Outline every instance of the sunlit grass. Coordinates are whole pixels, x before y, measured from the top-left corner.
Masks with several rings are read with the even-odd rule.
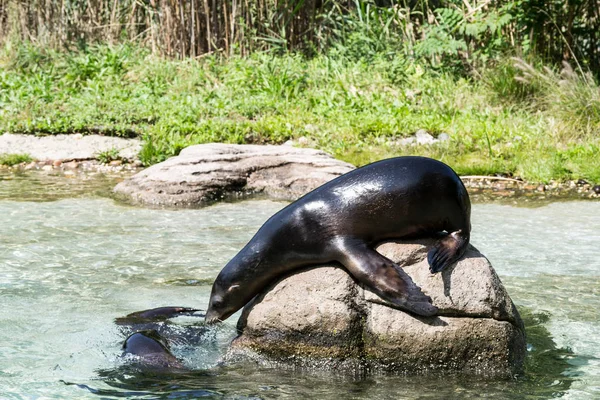
[[[14,166],[18,164],[30,162],[32,161],[32,157],[27,154],[6,153],[4,154],[0,154],[0,165]]]
[[[123,136],[138,135],[145,140],[140,159],[148,165],[177,154],[187,145],[210,142],[279,144],[291,139],[306,138],[309,143],[353,164],[360,165],[386,157],[404,154],[419,154],[438,158],[450,164],[461,174],[510,173],[534,181],[576,178],[600,180],[597,152],[600,145],[595,81],[582,80],[575,72],[561,77],[542,70],[557,87],[553,92],[551,83],[542,86],[533,66],[529,82],[514,80],[523,69],[502,65],[486,72],[481,79],[468,79],[424,68],[400,55],[373,58],[368,62],[327,55],[310,58],[290,54],[278,56],[260,53],[245,57],[188,59],[180,61],[158,58],[141,49],[123,45],[90,47],[84,52],[61,53],[29,46],[2,50],[0,77],[0,132],[47,133],[97,132]],[[450,142],[435,146],[401,147],[393,144],[400,138],[412,135],[423,128],[435,136],[445,132],[451,136]],[[587,96],[575,105],[572,99]],[[566,88],[561,82],[566,80],[573,86]]]

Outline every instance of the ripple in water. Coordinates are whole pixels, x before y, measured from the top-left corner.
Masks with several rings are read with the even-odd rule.
[[[114,318],[136,311],[166,305],[178,305],[205,308],[210,292],[210,284],[222,266],[246,243],[259,226],[285,203],[262,201],[222,204],[199,210],[153,210],[121,206],[107,199],[80,198],[49,202],[0,201],[0,361],[0,396],[8,398],[120,398],[124,397],[167,398],[235,397],[240,398],[478,398],[483,395],[493,398],[595,398],[600,396],[600,322],[600,267],[596,253],[600,237],[600,203],[588,202],[554,203],[534,210],[493,204],[473,206],[473,244],[490,258],[522,314],[527,326],[529,351],[526,376],[510,381],[490,381],[479,377],[449,376],[438,378],[394,376],[355,376],[266,369],[254,366],[218,367],[218,359],[235,333],[235,315],[215,331],[212,339],[197,347],[175,340],[173,351],[191,371],[153,375],[127,368],[119,356],[124,334],[114,323]],[[177,327],[189,331],[195,322],[177,318]]]

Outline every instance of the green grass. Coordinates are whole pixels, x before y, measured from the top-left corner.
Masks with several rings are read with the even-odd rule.
[[[120,160],[121,159],[119,155],[119,150],[115,148],[112,148],[107,150],[100,152],[96,154],[96,159],[102,163],[107,164],[111,162],[112,161]]]
[[[168,60],[154,57],[141,49],[128,46],[95,46],[84,52],[61,53],[23,45],[15,48],[5,47],[0,57],[0,132],[52,134],[78,132],[128,136],[137,135],[145,140],[140,159],[147,165],[165,160],[190,144],[213,142],[240,143],[279,143],[303,137],[338,158],[360,165],[385,157],[408,154],[431,156],[447,162],[461,174],[511,173],[532,181],[578,178],[600,181],[598,154],[600,147],[600,107],[597,100],[600,92],[597,83],[573,72],[564,80],[559,73],[536,67],[523,79],[523,71],[509,62],[484,71],[479,79],[469,79],[427,68],[398,54],[369,58],[370,62],[350,60],[340,55],[322,55],[310,59],[291,54],[276,56],[260,53],[244,58],[205,57],[199,60]],[[435,136],[446,131],[452,138],[445,145],[427,147],[397,147],[393,141],[413,134],[423,128]]]
[[[30,155],[26,154],[4,153],[6,154],[0,154],[0,165],[14,166],[18,164],[31,162],[33,160]]]

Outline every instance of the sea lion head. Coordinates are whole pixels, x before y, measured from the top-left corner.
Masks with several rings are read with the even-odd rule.
[[[165,339],[155,330],[142,330],[144,331],[139,331],[132,334],[124,341],[122,348],[124,354],[130,354],[138,356],[144,356],[151,354],[169,353],[169,346]]]
[[[152,370],[175,370],[184,368],[184,366],[170,351],[168,343],[156,330],[143,330],[131,334],[125,341],[122,346],[123,352],[123,356],[135,356],[136,358],[131,361],[139,367]]]
[[[208,324],[220,322],[226,319],[242,307],[247,301],[246,297],[241,294],[239,284],[228,284],[217,278],[213,286],[208,308],[205,319]]]

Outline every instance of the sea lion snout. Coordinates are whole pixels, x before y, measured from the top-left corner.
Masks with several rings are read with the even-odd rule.
[[[224,315],[223,307],[224,305],[223,297],[219,295],[213,294],[211,297],[209,304],[208,309],[205,316],[205,321],[209,324],[214,324],[223,320],[222,316]]]

